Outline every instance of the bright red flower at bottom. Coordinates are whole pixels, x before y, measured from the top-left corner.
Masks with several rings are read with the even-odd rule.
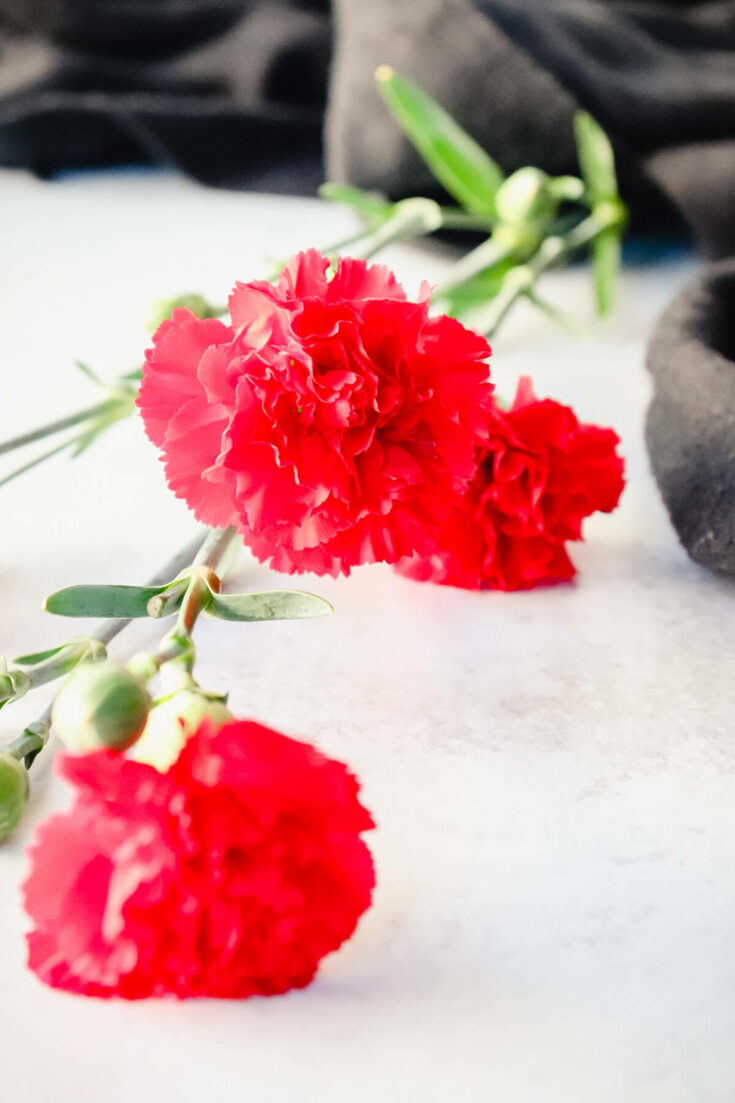
[[[441,530],[435,551],[430,556],[409,558],[398,565],[399,572],[414,579],[470,589],[517,590],[570,579],[577,573],[566,549],[566,541],[582,539],[582,520],[596,511],[610,512],[616,507],[624,485],[624,464],[616,449],[620,440],[613,430],[579,423],[571,409],[551,400],[537,400],[528,377],[521,378],[513,406],[506,412],[496,405],[491,415],[489,443],[482,448],[480,467],[466,494]]]
[[[28,936],[30,968],[48,985],[87,995],[138,998],[164,995],[239,998],[257,994],[278,994],[310,983],[321,959],[348,939],[371,900],[375,876],[370,854],[359,834],[375,825],[358,799],[358,783],[345,767],[312,748],[252,722],[230,722],[218,730],[205,721],[167,773],[109,752],[60,757],[61,773],[79,789],[71,810],[51,817],[41,826],[31,850],[32,869],[25,886],[26,908],[35,926]]]

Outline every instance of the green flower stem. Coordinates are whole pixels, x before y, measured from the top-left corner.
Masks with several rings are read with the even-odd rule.
[[[530,250],[521,251],[520,241],[515,240],[509,241],[505,236],[495,233],[489,238],[454,264],[448,277],[436,286],[433,298],[444,297],[471,278],[496,266],[511,258],[516,258],[520,263]]]
[[[610,203],[609,209],[600,207],[564,235],[555,235],[545,239],[531,258],[525,263],[510,270],[504,278],[500,290],[486,309],[473,319],[474,327],[488,336],[492,336],[513,305],[519,298],[532,292],[540,275],[580,248],[591,243],[602,234],[622,223],[621,209]]]
[[[192,634],[195,623],[199,616],[206,608],[211,598],[211,590],[218,592],[220,585],[218,571],[230,548],[238,538],[237,530],[231,526],[227,529],[210,531],[194,560],[186,589],[173,630],[163,638],[161,648],[152,660],[158,669],[169,662],[178,661],[189,673],[193,669],[195,654]]]
[[[396,205],[395,212],[382,224],[365,235],[361,249],[354,254],[369,260],[389,244],[412,237],[426,235],[440,228],[442,224],[441,207],[430,199],[416,198],[402,201]]]
[[[488,217],[473,214],[458,208],[441,207],[440,211],[441,215],[441,229],[451,229],[490,233],[493,228],[493,220]]]
[[[438,229],[451,229],[491,233],[493,225],[489,218],[470,213],[457,208],[439,207],[428,200],[418,200],[423,204],[432,204],[421,209],[407,210],[397,203],[393,213],[377,226],[365,227],[349,236],[321,250],[326,257],[337,257],[346,248],[363,242],[363,248],[358,253],[368,260],[387,245],[395,241],[424,236],[434,232]],[[406,203],[415,203],[413,199]]]
[[[27,769],[48,741],[50,733],[50,724],[51,712],[50,707],[39,720],[29,725],[20,736],[6,747],[5,751],[20,761],[24,761]]]
[[[9,474],[0,479],[0,487],[7,485],[15,479],[31,470],[47,460],[74,446],[77,442],[79,438],[75,437],[49,450],[18,468],[14,470]]]
[[[82,410],[22,435],[11,439],[0,444],[0,455],[4,454],[55,434],[64,430],[99,417],[103,417],[113,412],[118,405],[120,400],[116,397]]]
[[[49,706],[35,722],[28,726],[20,736],[5,749],[18,758],[25,757],[28,767],[47,740],[51,717],[51,709]],[[201,533],[194,540],[189,542],[150,579],[148,585],[152,587],[161,585],[180,572],[194,560],[198,552],[204,552]],[[106,646],[124,629],[130,624],[132,620],[111,619],[103,622],[95,636],[96,640]],[[46,733],[40,745],[37,740]],[[29,742],[29,732],[34,738]],[[212,537],[208,535],[206,543]]]
[[[478,215],[454,207],[441,207],[429,200],[413,199],[391,205],[386,203],[383,221],[371,226],[364,226],[353,234],[321,250],[325,256],[336,257],[346,248],[364,242],[368,251],[363,254],[366,258],[372,256],[386,245],[394,241],[430,234],[439,229],[474,231],[489,233],[493,230],[493,220],[486,216]]]
[[[533,287],[535,277],[531,265],[523,265],[512,269],[504,278],[500,289],[487,308],[474,321],[473,327],[489,337],[495,333],[500,324],[516,301],[525,294],[529,293]]]
[[[96,638],[70,643],[57,654],[27,669],[13,668],[6,676],[13,685],[13,692],[3,700],[0,698],[0,704],[6,704],[21,699],[27,692],[56,680],[71,672],[80,662],[102,658],[106,655],[105,645]]]
[[[375,232],[375,227],[368,228],[364,227],[358,231],[351,235],[321,250],[324,256],[331,258],[337,258],[344,249],[360,242]]]
[[[126,384],[123,388],[111,389],[112,397],[106,401],[26,434],[12,439],[0,445],[0,454],[4,454],[55,434],[65,428],[72,426],[82,426],[81,431],[62,443],[34,458],[0,479],[0,488],[63,451],[71,449],[74,454],[78,454],[90,444],[96,436],[116,422],[130,415],[135,409],[135,390]]]

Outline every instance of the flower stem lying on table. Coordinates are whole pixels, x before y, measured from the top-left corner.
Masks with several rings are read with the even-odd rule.
[[[158,674],[164,674],[164,699],[186,690],[190,712],[193,706],[198,720],[210,711],[221,720],[224,709],[222,696],[202,690],[191,676],[196,657],[192,635],[197,618],[205,611],[218,619],[244,621],[304,618],[332,613],[332,606],[322,598],[300,591],[285,590],[262,593],[220,594],[221,579],[227,571],[229,555],[240,539],[234,528],[210,531],[187,545],[145,586],[79,586],[60,591],[47,599],[46,608],[68,616],[112,615],[91,638],[81,638],[48,651],[21,656],[13,667],[0,669],[0,707],[16,701],[38,686],[68,676],[53,705],[0,753],[0,841],[8,835],[20,818],[25,802],[17,803],[18,771],[9,761],[20,762],[27,771],[48,739],[52,720],[66,744],[84,752],[102,746],[121,748],[148,732],[148,716],[156,718],[156,701],[151,702],[144,685]],[[135,655],[125,667],[106,658],[106,645],[137,617],[156,619],[176,613],[175,627],[163,637],[157,653]],[[150,735],[143,742],[147,753],[160,761],[170,748],[161,748]],[[8,808],[3,808],[3,770],[9,780]],[[183,739],[181,726],[168,729],[165,736]],[[129,716],[119,702],[132,702]]]
[[[618,227],[624,217],[622,210],[611,204],[607,210],[594,212],[566,234],[546,238],[539,246],[534,255],[525,263],[508,271],[503,278],[499,292],[484,311],[478,313],[474,320],[475,327],[487,336],[492,336],[510,309],[519,298],[533,295],[538,278],[549,269],[559,264],[565,258],[584,246],[593,242]]]
[[[22,814],[26,799],[18,809],[16,819],[9,808],[2,808],[5,800],[2,778],[5,770],[14,792],[20,784],[18,780],[20,776],[17,767],[7,763],[7,759],[12,759],[24,766],[26,772],[49,739],[52,709],[50,705],[37,720],[28,725],[20,735],[0,752],[0,841],[7,837],[16,825]],[[153,576],[148,584],[152,587],[158,586],[183,569],[202,546],[202,538],[200,534],[194,540],[190,541]],[[111,619],[101,625],[90,643],[96,643],[104,655],[106,646],[131,623],[130,619]],[[27,777],[23,789],[27,797]],[[3,684],[0,680],[0,693]],[[1,703],[10,703],[8,699]]]
[[[179,608],[175,627],[164,637],[159,652],[149,658],[156,671],[167,662],[177,660],[190,673],[194,663],[194,646],[192,636],[193,628],[199,616],[209,605],[212,591],[219,592],[221,578],[224,574],[222,567],[228,553],[238,539],[236,530],[231,527],[225,530],[211,530],[194,558]],[[154,607],[156,616],[160,615],[158,607]]]
[[[127,376],[108,388],[109,396],[107,400],[8,440],[0,444],[0,456],[24,448],[73,427],[81,426],[81,430],[60,444],[30,460],[0,479],[0,488],[63,451],[70,450],[73,456],[81,454],[104,432],[117,422],[126,418],[134,412],[137,387],[133,385],[133,376]],[[86,368],[85,374],[90,374]]]
[[[507,178],[488,154],[429,95],[385,65],[376,70],[377,86],[390,111],[438,181],[460,205],[454,208],[420,196],[395,202],[346,184],[328,182],[319,190],[323,198],[348,205],[364,222],[359,230],[321,252],[333,261],[347,248],[353,256],[370,259],[393,243],[424,237],[441,230],[480,231],[490,236],[456,262],[434,291],[434,299],[448,313],[490,336],[518,300],[524,297],[554,321],[565,323],[559,313],[537,296],[535,284],[542,273],[583,247],[590,247],[599,314],[606,313],[612,305],[626,210],[618,195],[613,152],[605,133],[587,113],[577,112],[574,126],[582,178],[571,176],[552,177],[530,165],[519,169]],[[112,386],[108,400],[0,444],[0,456],[79,424],[85,426],[81,434],[32,460],[0,479],[1,487],[68,448],[74,456],[85,450],[105,429],[133,412],[140,371],[133,371]],[[226,311],[194,291],[156,304],[151,318],[153,329],[177,308],[186,308],[200,318],[217,318]],[[98,384],[102,383],[88,367],[77,365]],[[581,214],[581,220],[570,231],[564,226]]]
[[[4,486],[48,460],[72,447],[76,442],[76,438],[64,442],[45,452],[10,472],[9,474],[0,479],[0,487]]]
[[[4,454],[73,427],[83,422],[92,420],[111,411],[117,405],[113,399],[86,408],[36,429],[6,441],[0,444],[0,455]]]

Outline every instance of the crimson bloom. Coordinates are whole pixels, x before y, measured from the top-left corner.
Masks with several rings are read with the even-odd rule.
[[[28,936],[30,968],[48,985],[91,996],[137,998],[166,995],[240,998],[256,994],[271,995],[310,983],[321,959],[348,939],[371,900],[375,872],[361,833],[375,825],[358,799],[358,783],[342,764],[324,757],[312,747],[251,722],[230,722],[218,730],[207,720],[185,745],[176,763],[165,773],[106,750],[79,757],[60,755],[61,773],[79,790],[71,810],[50,817],[39,829],[30,853],[33,868],[24,887],[26,908],[35,926]]]
[[[399,572],[415,579],[471,589],[517,590],[570,579],[577,573],[566,549],[566,541],[582,539],[582,520],[596,511],[610,512],[616,507],[624,485],[624,463],[616,450],[619,439],[613,430],[579,423],[571,409],[552,400],[537,400],[530,379],[521,378],[512,408],[505,412],[496,404],[490,418],[488,443],[482,449],[477,473],[468,490],[440,532],[436,548],[427,556],[418,556],[399,564]]]
[[[328,260],[312,249],[291,259],[275,286],[262,281],[236,285],[229,300],[230,323],[200,319],[180,308],[160,326],[147,353],[138,403],[148,436],[161,450],[170,489],[187,503],[199,520],[213,527],[236,526],[257,557],[283,572],[348,573],[353,565],[379,561],[394,562],[415,552],[429,552],[457,494],[464,492],[476,469],[475,447],[485,438],[492,391],[487,362],[491,350],[484,339],[447,316],[429,317],[428,289],[422,289],[422,301],[412,303],[387,267],[342,258],[330,279]]]

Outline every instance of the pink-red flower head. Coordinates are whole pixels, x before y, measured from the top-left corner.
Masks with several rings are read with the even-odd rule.
[[[39,829],[30,853],[32,866],[25,888],[26,907],[34,925],[28,937],[29,965],[46,984],[86,995],[137,998],[166,995],[238,998],[282,993],[310,982],[321,959],[349,938],[370,901],[375,877],[370,854],[360,835],[374,824],[358,799],[358,783],[342,764],[324,757],[312,747],[251,722],[231,722],[216,730],[207,720],[185,745],[176,763],[165,773],[108,751],[60,758],[61,773],[78,789],[71,810],[50,817]]]
[[[596,511],[610,512],[616,507],[624,485],[624,464],[616,449],[620,439],[612,430],[579,423],[571,409],[554,401],[537,399],[529,379],[521,378],[513,406],[508,412],[495,405],[489,421],[489,441],[482,449],[477,473],[464,497],[443,526],[434,552],[405,561],[398,569],[411,578],[472,589],[517,590],[572,579],[576,570],[566,550],[566,541],[582,539],[582,520]]]
[[[236,285],[229,300],[230,324],[200,319],[181,308],[159,327],[147,355],[138,402],[147,433],[162,452],[168,483],[202,522],[217,528],[236,525],[258,558],[286,572],[346,573],[357,564],[398,559],[431,548],[457,494],[463,492],[474,474],[476,445],[485,438],[492,391],[487,362],[491,350],[484,339],[447,316],[429,317],[428,293],[411,303],[388,268],[343,258],[329,279],[328,260],[312,249],[293,258],[274,285],[260,281]]]

